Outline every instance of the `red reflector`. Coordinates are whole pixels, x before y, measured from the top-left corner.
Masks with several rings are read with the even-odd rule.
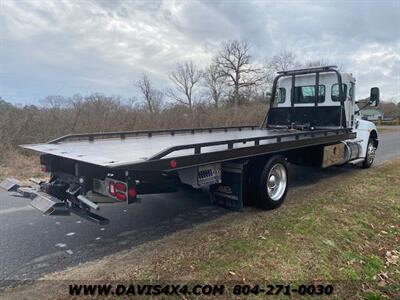
[[[123,183],[115,183],[115,189],[118,191],[126,192],[126,185]]]
[[[110,181],[109,184],[109,193],[114,196],[115,196],[116,193],[115,188],[115,183],[112,181]]]
[[[134,198],[137,196],[137,192],[135,188],[131,187],[130,189],[129,187],[128,193],[129,197]]]
[[[126,198],[125,194],[119,193],[117,193],[116,196],[117,199],[123,201],[127,200],[126,199]]]
[[[177,167],[177,163],[176,160],[171,160],[170,163],[171,168],[176,168]]]

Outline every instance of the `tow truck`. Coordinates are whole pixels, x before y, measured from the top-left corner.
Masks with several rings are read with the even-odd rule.
[[[263,209],[273,209],[282,205],[288,190],[288,164],[323,167],[338,166],[348,163],[366,168],[372,165],[378,145],[377,127],[371,122],[361,119],[355,98],[356,79],[350,74],[339,72],[336,66],[323,66],[278,72],[273,82],[269,106],[264,119],[260,125],[141,131],[104,132],[66,135],[46,143],[21,145],[22,148],[39,152],[42,170],[50,174],[48,181],[33,180],[33,185],[25,186],[13,177],[2,182],[0,186],[17,195],[31,198],[31,205],[47,215],[69,215],[73,213],[99,224],[106,224],[109,220],[95,213],[104,203],[138,203],[141,195],[174,192],[182,185],[189,185],[195,188],[209,187],[211,202],[231,209],[240,210],[247,204],[255,205]],[[372,87],[367,105],[379,105],[379,88]]]

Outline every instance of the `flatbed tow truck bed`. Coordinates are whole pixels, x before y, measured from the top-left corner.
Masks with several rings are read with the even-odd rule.
[[[268,129],[255,126],[240,126],[238,127],[226,127],[195,129],[148,131],[121,132],[68,135],[44,144],[21,145],[24,148],[72,160],[102,167],[130,170],[164,170],[171,169],[171,160],[175,160],[173,169],[186,168],[192,166],[248,157],[315,145],[337,142],[354,137],[349,129],[329,129],[307,130],[285,129]]]

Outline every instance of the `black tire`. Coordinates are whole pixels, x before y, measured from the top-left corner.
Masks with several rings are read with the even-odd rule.
[[[367,151],[366,156],[364,161],[362,162],[361,167],[365,169],[371,167],[374,161],[376,148],[376,142],[373,138],[369,138],[368,144],[367,147]],[[371,149],[370,147],[374,148],[373,153],[371,153]]]
[[[283,156],[279,155],[274,155],[267,161],[262,170],[258,181],[256,180],[257,184],[255,187],[255,194],[256,206],[266,210],[273,209],[277,208],[282,205],[283,201],[285,200],[288,189],[288,172],[287,163]],[[274,196],[274,190],[272,187],[269,194],[268,183],[275,182],[275,180],[271,181],[271,177],[279,174],[281,171],[285,178],[281,179],[285,182],[283,187],[277,186],[277,192]],[[275,178],[280,178],[277,175]],[[274,167],[273,173],[271,171]],[[278,172],[274,175],[274,172]],[[280,180],[278,179],[278,183]]]

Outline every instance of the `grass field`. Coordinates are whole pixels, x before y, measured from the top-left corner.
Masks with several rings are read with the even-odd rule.
[[[328,299],[395,299],[400,297],[400,270],[399,266],[400,238],[400,159],[368,170],[359,170],[322,180],[312,185],[301,187],[289,193],[287,201],[281,208],[273,211],[262,211],[247,207],[244,213],[230,213],[218,219],[140,246],[134,249],[125,251],[54,274],[47,275],[44,279],[84,279],[86,284],[92,280],[127,282],[141,281],[190,283],[197,282],[237,282],[249,284],[276,283],[330,283],[334,285],[334,296]],[[27,293],[40,293],[40,289],[28,288]]]
[[[222,226],[189,236],[179,241],[179,246],[168,257],[162,256],[140,273],[140,277],[152,280],[160,279],[181,278],[185,280],[212,281],[231,280],[249,283],[262,282],[336,282],[338,296],[374,299],[381,297],[393,298],[400,297],[400,271],[398,258],[400,249],[400,160],[378,168],[361,173],[353,177],[344,176],[335,182],[319,183],[315,190],[299,196],[290,195],[298,199],[279,210],[272,212],[254,212],[244,220],[238,215]],[[132,278],[137,276],[133,273]]]

